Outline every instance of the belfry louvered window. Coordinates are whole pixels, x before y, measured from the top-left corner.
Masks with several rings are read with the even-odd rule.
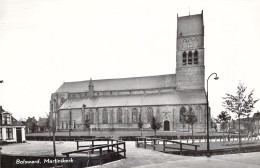
[[[187,65],[187,53],[185,52],[183,52],[182,57],[182,65]]]
[[[198,65],[198,54],[199,54],[197,50],[194,52],[194,64],[197,65]]]
[[[192,65],[192,51],[189,51],[188,56],[188,65]]]

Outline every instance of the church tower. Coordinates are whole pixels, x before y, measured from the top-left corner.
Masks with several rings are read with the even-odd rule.
[[[176,82],[178,90],[189,89],[204,89],[205,72],[204,59],[204,33],[203,14],[203,10],[201,14],[178,17],[177,15],[177,41],[176,46],[177,44],[176,57]]]

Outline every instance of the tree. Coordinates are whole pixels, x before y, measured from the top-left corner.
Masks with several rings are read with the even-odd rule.
[[[184,121],[192,127],[192,144],[193,142],[193,127],[194,123],[198,122],[197,121],[197,118],[194,112],[193,111],[192,107],[189,106],[188,111],[187,110],[184,114]]]
[[[224,103],[223,104],[226,109],[233,113],[235,113],[237,118],[238,118],[239,124],[239,149],[241,146],[240,127],[240,117],[250,115],[250,114],[254,108],[255,103],[259,100],[258,99],[256,100],[253,99],[253,94],[254,90],[252,90],[248,95],[245,95],[246,88],[243,83],[239,83],[239,86],[238,84],[236,95],[228,94],[225,95],[227,96],[222,99],[224,99]]]
[[[217,117],[216,121],[221,124],[220,127],[223,132],[223,136],[224,136],[224,132],[227,128],[228,121],[232,118],[231,117],[227,112],[228,111],[221,111],[221,112]]]
[[[152,120],[150,124],[152,129],[153,129],[155,133],[155,137],[156,135],[156,131],[160,129],[162,126],[161,122],[157,121],[154,116],[153,118],[152,116]]]
[[[91,127],[90,120],[88,119],[86,119],[85,122],[84,126],[85,124],[85,128],[89,129],[88,130],[89,135],[90,137],[90,125]]]
[[[186,123],[185,119],[185,115],[183,114],[184,115],[180,115],[180,123],[182,124],[183,132],[184,132],[185,125]]]
[[[139,128],[141,132],[141,137],[142,135],[143,123],[141,119],[141,114],[139,114],[138,128]]]
[[[51,118],[49,113],[46,113],[46,119],[47,117],[46,126],[47,130],[48,128],[49,135],[50,137],[51,133],[50,131],[51,127]]]

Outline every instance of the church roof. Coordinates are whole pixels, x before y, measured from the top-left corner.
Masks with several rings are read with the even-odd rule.
[[[157,88],[172,87],[176,87],[176,79],[175,74],[168,74],[166,75],[151,76],[141,77],[121,78],[115,79],[110,79],[92,80],[92,84],[94,85],[94,91],[99,91],[120,90],[124,90],[145,89]],[[88,86],[90,82],[90,80],[84,80],[86,81],[68,82],[64,82],[56,92],[56,93],[67,92],[71,93],[74,92],[85,92],[89,90]]]
[[[203,35],[204,33],[203,16],[203,14],[198,14],[196,15],[192,15],[180,17],[178,17],[177,26],[177,32],[178,36],[196,35],[201,34]]]
[[[88,108],[106,107],[139,106],[160,105],[172,105],[193,104],[206,104],[206,98],[205,91],[202,89],[199,89],[195,90],[176,90],[175,92],[171,93],[152,94],[142,95],[113,96],[97,97],[92,98],[94,99],[84,98],[79,98],[69,99],[63,103],[63,105],[59,108],[61,109],[76,108],[82,108],[82,105],[85,104],[87,109]]]

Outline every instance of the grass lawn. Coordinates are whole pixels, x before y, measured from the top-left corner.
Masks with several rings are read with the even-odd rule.
[[[141,131],[135,130],[137,131],[130,130],[126,130],[120,131],[117,130],[113,131],[94,131],[90,132],[90,137],[91,136],[101,137],[110,137],[117,138],[121,136],[141,136]],[[185,135],[190,135],[191,137],[191,132],[184,132],[166,131],[157,131],[156,135],[167,136],[173,136],[180,135],[178,136]],[[71,136],[88,136],[89,134],[89,132],[87,131],[72,131],[71,134]],[[25,135],[36,136],[47,136],[52,135],[52,133],[44,132],[42,133],[33,133],[27,134]],[[142,131],[142,135],[145,136],[153,136],[155,135],[154,131],[150,130],[144,130],[146,131]],[[56,135],[59,136],[69,136],[69,132],[67,131],[65,132],[56,132]],[[211,133],[210,136],[213,135],[218,135],[222,136],[223,134],[224,133],[218,133],[214,132],[216,133]],[[205,135],[206,137],[206,133],[194,133],[194,135]],[[228,134],[226,133],[225,133],[226,136]]]

